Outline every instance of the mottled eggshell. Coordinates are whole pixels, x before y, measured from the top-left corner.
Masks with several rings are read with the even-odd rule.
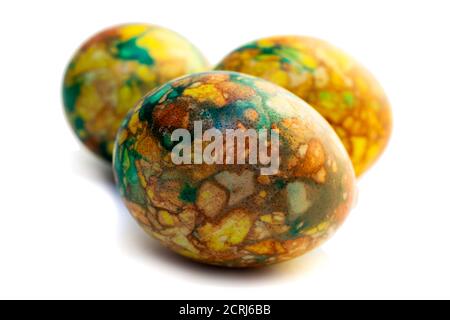
[[[240,72],[260,77],[273,82],[287,89],[306,101],[318,111],[333,127],[348,151],[357,176],[361,175],[374,163],[384,150],[390,137],[392,125],[391,108],[382,88],[372,75],[352,58],[337,48],[321,40],[308,37],[292,36],[282,36],[258,40],[234,51],[223,59],[216,69]]]
[[[316,247],[331,236],[345,219],[353,203],[355,191],[355,177],[350,159],[334,131],[316,111],[290,92],[267,81],[238,73],[224,72],[208,72],[188,76],[169,83],[147,95],[127,117],[118,133],[113,166],[118,187],[128,209],[145,231],[179,254],[203,263],[231,267],[257,267],[284,261],[301,255]],[[273,175],[262,175],[262,165],[236,164],[174,164],[171,156],[174,146],[172,135],[176,129],[185,129],[193,134],[194,123],[202,121],[203,130],[215,128],[226,136],[226,130],[240,129],[247,133],[251,128],[258,132],[264,129],[279,133],[279,172]],[[275,152],[274,145],[270,144],[271,152]]]
[[[146,93],[168,81],[189,73],[208,70],[208,64],[198,50],[184,38],[170,30],[156,26],[141,24],[130,24],[111,28],[96,35],[89,40],[79,49],[71,61],[65,73],[63,89],[63,99],[66,113],[72,127],[79,138],[89,149],[107,160],[111,161],[115,135],[120,125],[127,113]]]

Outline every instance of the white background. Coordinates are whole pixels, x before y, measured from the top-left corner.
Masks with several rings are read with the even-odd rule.
[[[161,0],[157,1],[15,1],[0,2],[0,253],[0,298],[91,298],[208,299],[417,298],[450,298],[450,194],[449,190],[450,134],[450,6],[448,1],[282,1],[192,1]],[[279,34],[301,34],[321,37],[345,49],[371,70],[386,89],[393,107],[395,126],[389,147],[377,165],[359,181],[359,203],[342,229],[323,247],[301,258],[280,265],[258,270],[226,270],[198,265],[174,256],[145,235],[130,217],[120,200],[111,179],[110,168],[81,147],[66,123],[61,106],[61,81],[67,61],[81,43],[100,29],[124,22],[145,22],[162,25],[183,34],[201,49],[214,65],[233,48],[257,38]]]

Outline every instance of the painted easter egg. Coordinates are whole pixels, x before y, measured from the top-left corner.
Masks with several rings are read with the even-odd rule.
[[[235,71],[257,76],[273,82],[287,89],[306,101],[312,106],[332,125],[349,153],[357,176],[361,175],[374,163],[384,150],[390,137],[392,125],[392,118],[390,105],[382,88],[372,75],[352,58],[337,48],[321,40],[309,37],[289,36],[281,36],[258,40],[235,50],[223,59],[216,69]]]
[[[264,80],[233,72],[206,72],[187,76],[168,83],[144,97],[127,117],[117,135],[113,167],[118,187],[128,209],[145,231],[179,254],[203,263],[231,267],[256,267],[281,262],[302,255],[318,246],[332,235],[345,219],[352,205],[355,192],[355,177],[351,162],[341,142],[326,120],[302,100],[280,87]]]
[[[111,28],[94,36],[81,47],[70,62],[65,74],[63,88],[63,98],[66,115],[73,129],[80,140],[92,151],[111,162],[114,139],[121,122],[128,112],[137,102],[146,93],[170,80],[189,73],[204,71],[208,68],[208,63],[195,47],[181,36],[167,29],[156,26],[141,24],[130,24]]]

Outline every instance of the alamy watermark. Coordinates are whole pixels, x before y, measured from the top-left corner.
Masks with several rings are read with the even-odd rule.
[[[252,129],[226,129],[224,134],[216,128],[212,128],[203,132],[203,126],[202,121],[194,121],[194,136],[186,129],[177,129],[171,134],[171,142],[180,142],[172,149],[171,158],[173,163],[177,165],[186,164],[210,164],[241,165],[248,164],[261,166],[260,175],[274,175],[278,173],[280,164],[279,151],[279,134],[277,130],[271,129],[272,130],[262,129],[258,130]]]

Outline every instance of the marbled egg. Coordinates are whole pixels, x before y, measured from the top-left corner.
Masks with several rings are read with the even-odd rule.
[[[217,66],[216,70],[227,70],[240,72],[264,78],[282,86],[306,101],[318,111],[333,127],[348,151],[357,176],[365,172],[379,157],[387,145],[391,132],[392,124],[391,109],[383,89],[371,74],[351,57],[337,48],[321,40],[309,37],[291,36],[281,36],[258,40],[235,50],[231,53]]]
[[[351,162],[342,144],[334,131],[324,118],[302,100],[286,90],[265,80],[233,72],[206,72],[187,76],[168,83],[144,97],[129,114],[118,132],[113,161],[115,176],[121,196],[130,212],[145,231],[166,246],[181,255],[203,263],[231,267],[255,267],[281,262],[302,255],[318,246],[331,236],[344,221],[352,206],[355,193],[355,176]]]
[[[189,73],[208,70],[208,64],[205,59],[195,47],[184,38],[172,31],[161,27],[142,24],[129,24],[111,28],[95,35],[80,48],[70,62],[64,77],[63,97],[66,114],[71,125],[77,136],[89,149],[107,160],[111,161],[114,139],[121,122],[128,112],[144,94],[170,80]]]

